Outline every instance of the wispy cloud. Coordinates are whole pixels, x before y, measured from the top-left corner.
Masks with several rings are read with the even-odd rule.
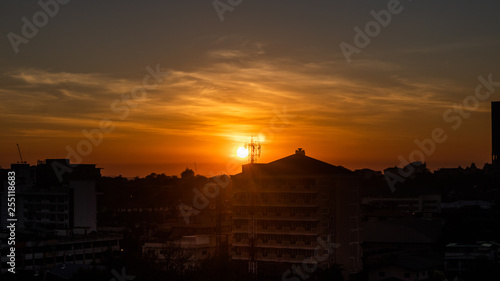
[[[476,49],[482,47],[489,47],[496,46],[500,45],[500,43],[497,38],[471,38],[466,41],[459,41],[443,43],[435,43],[431,45],[419,46],[403,49],[398,51],[407,54],[426,53],[446,53],[456,51],[463,51],[472,49]]]
[[[165,81],[153,92],[149,92],[147,99],[141,102],[126,121],[116,123],[127,131],[143,131],[177,135],[196,134],[223,136],[234,134],[248,134],[267,126],[275,108],[285,105],[295,114],[304,116],[302,125],[313,130],[352,128],[390,122],[396,118],[405,118],[404,110],[426,105],[428,109],[445,107],[447,102],[444,98],[447,92],[458,90],[450,81],[428,81],[424,82],[401,78],[398,74],[402,69],[401,65],[373,60],[359,60],[350,67],[350,72],[361,71],[364,75],[354,76],[337,70],[346,66],[343,62],[331,61],[299,61],[286,58],[268,58],[261,44],[244,49],[217,49],[207,52],[211,58],[211,62],[192,70],[171,70]],[[18,82],[9,89],[16,92],[17,99],[9,99],[7,90],[0,91],[0,95],[10,105],[12,113],[28,108],[23,114],[25,118],[30,118],[53,124],[64,124],[68,119],[82,127],[94,123],[100,118],[116,118],[110,108],[111,102],[138,85],[138,80],[112,78],[98,73],[84,74],[80,73],[52,72],[34,69],[24,69],[6,74]],[[21,95],[27,101],[20,105],[15,103]],[[385,78],[381,79],[371,79],[371,75]],[[236,128],[245,132],[233,132]]]

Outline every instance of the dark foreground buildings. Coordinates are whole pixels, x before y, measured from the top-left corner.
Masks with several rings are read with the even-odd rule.
[[[492,158],[493,164],[500,164],[499,162],[500,150],[500,101],[496,101],[491,103],[491,109],[492,131]]]
[[[69,264],[82,265],[99,264],[110,252],[119,250],[120,235],[100,233],[96,233],[96,196],[95,185],[100,177],[100,169],[90,164],[71,165],[67,159],[48,159],[33,166],[24,163],[12,164],[10,169],[0,169],[0,174],[2,178],[0,194],[0,208],[1,219],[0,224],[2,240],[0,272],[6,273],[8,269],[8,250],[11,246],[15,246],[16,271],[27,271],[48,270],[59,265]],[[9,172],[15,172],[15,225],[15,245],[8,244],[6,237],[11,233],[7,228],[8,224],[9,212],[7,205],[8,189],[7,176]]]

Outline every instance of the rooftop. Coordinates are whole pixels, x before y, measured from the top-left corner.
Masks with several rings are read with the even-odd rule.
[[[353,172],[341,166],[336,166],[316,159],[305,155],[305,151],[300,148],[295,152],[297,153],[291,155],[266,164],[258,163],[244,165],[244,169],[252,164],[255,170],[261,174],[268,175],[349,175]]]

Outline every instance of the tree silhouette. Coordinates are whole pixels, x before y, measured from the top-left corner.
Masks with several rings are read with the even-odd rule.
[[[195,174],[196,173],[192,170],[188,168],[185,169],[187,170],[185,170],[181,173],[181,177],[182,179],[186,179],[193,178]]]

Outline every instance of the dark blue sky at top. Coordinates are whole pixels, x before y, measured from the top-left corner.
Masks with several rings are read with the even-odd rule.
[[[60,7],[59,13],[49,21],[27,45],[21,44],[19,55],[15,55],[6,36],[9,31],[19,34],[22,26],[21,17],[25,16],[30,19],[34,13],[40,9],[36,1],[19,1],[7,0],[0,3],[1,33],[0,49],[3,67],[38,67],[55,71],[102,72],[120,75],[132,74],[143,65],[153,61],[162,61],[176,67],[195,66],[203,61],[203,51],[220,47],[236,47],[243,41],[265,42],[279,55],[330,59],[342,56],[338,44],[343,41],[352,43],[354,26],[362,26],[372,19],[368,11],[384,9],[389,1],[244,1],[232,11],[224,14],[225,20],[221,23],[211,1],[84,1],[74,0]],[[405,61],[413,58],[398,54],[398,50],[438,47],[444,45],[494,41],[499,34],[500,24],[498,14],[500,4],[496,1],[469,1],[463,0],[433,1],[415,1],[401,1],[404,11],[393,17],[391,22],[372,43],[364,56],[376,56],[387,61]],[[484,64],[499,56],[477,50],[474,59]],[[453,60],[455,54],[451,53],[440,58]],[[426,57],[422,57],[423,61],[430,63]]]

